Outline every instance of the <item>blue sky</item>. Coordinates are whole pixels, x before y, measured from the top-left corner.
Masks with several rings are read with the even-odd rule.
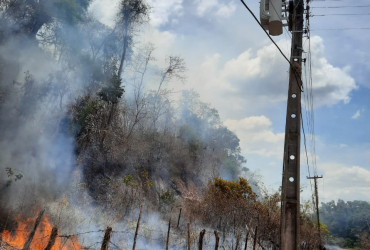
[[[281,182],[282,160],[284,137],[285,116],[289,66],[240,2],[235,0],[149,0],[152,7],[150,24],[142,28],[138,38],[141,43],[152,42],[156,48],[154,55],[159,66],[167,55],[178,55],[184,58],[188,68],[186,82],[171,82],[167,87],[174,90],[195,89],[200,95],[201,99],[217,108],[225,125],[237,134],[240,139],[243,153],[248,160],[247,167],[257,174],[269,190],[277,189]],[[346,28],[369,28],[370,15],[338,16],[311,16],[311,41],[315,131],[317,174],[324,175],[324,179],[319,181],[319,189],[321,201],[328,201],[340,198],[347,200],[360,199],[370,201],[370,109],[370,91],[369,30],[326,30]],[[97,18],[108,25],[112,25],[117,6],[117,0],[96,0],[90,8]],[[346,13],[370,13],[370,7],[356,8],[311,8],[312,15]],[[311,7],[348,6],[369,5],[368,0],[343,0],[339,1],[311,1]],[[305,156],[302,145],[301,167],[302,199],[310,199],[310,184],[305,179],[308,174]],[[290,34],[284,29],[284,34],[274,38],[285,53],[290,54]],[[258,1],[246,1],[256,15],[260,14]],[[309,151],[309,156],[312,160],[313,151]],[[308,50],[306,38],[305,49]]]

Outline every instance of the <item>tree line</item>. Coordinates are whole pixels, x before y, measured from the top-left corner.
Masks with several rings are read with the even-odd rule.
[[[360,249],[370,249],[370,203],[365,201],[344,201],[340,199],[337,202],[333,201],[321,204],[320,217],[327,227],[331,234],[330,243],[338,245],[342,247]]]

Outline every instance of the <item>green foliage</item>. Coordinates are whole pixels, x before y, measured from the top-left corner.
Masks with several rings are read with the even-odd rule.
[[[114,104],[118,103],[119,100],[122,96],[124,92],[124,90],[121,86],[122,82],[121,78],[116,74],[114,74],[110,81],[108,85],[102,88],[100,92],[98,94],[102,99],[103,101]]]
[[[175,202],[174,194],[172,192],[168,191],[162,191],[159,195],[160,203],[167,205],[171,205],[172,204]]]
[[[97,101],[93,101],[86,103],[86,105],[82,107],[81,111],[78,115],[77,120],[78,118],[78,123],[82,126],[80,127],[85,127],[89,121],[88,120],[87,118],[92,115],[96,112],[98,108],[98,104]]]
[[[325,223],[320,222],[320,230],[321,234],[325,235],[329,235],[329,229],[328,231],[327,225],[323,224]]]
[[[365,201],[351,201],[345,202],[342,200],[338,200],[338,202],[331,201],[326,203],[322,203],[320,211],[320,218],[327,226],[327,228],[333,237],[333,241],[334,241],[343,247],[364,249],[364,244],[370,240],[369,236],[370,230],[370,203]],[[367,233],[367,237],[363,237],[363,233]]]
[[[77,137],[81,137],[82,135],[87,134],[96,114],[100,108],[99,101],[95,100],[89,96],[85,96],[87,97],[80,98],[77,103],[72,106],[72,110],[74,111],[72,115],[72,121],[70,125],[71,131],[71,133],[77,135]]]
[[[9,186],[10,186],[13,181],[15,181],[15,182],[22,179],[24,175],[22,174],[24,173],[18,172],[20,171],[16,172],[11,168],[7,167],[6,169],[5,167],[5,171],[7,175],[8,179],[6,185]]]
[[[124,177],[123,180],[123,181],[126,186],[135,187],[138,185],[134,182],[132,175],[128,175]]]
[[[149,172],[146,170],[145,170],[141,172],[140,176],[142,180],[144,187],[151,187],[153,186],[153,182],[149,177]]]
[[[149,188],[153,186],[153,181],[149,178],[149,174],[148,171],[145,170],[141,172],[139,176],[140,178],[140,180],[135,182],[134,178],[131,174],[124,176],[123,181],[123,183],[127,186],[133,187],[137,187],[139,182],[140,184],[140,186],[144,188]]]

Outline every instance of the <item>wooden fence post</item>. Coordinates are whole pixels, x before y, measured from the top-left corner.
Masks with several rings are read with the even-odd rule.
[[[22,250],[29,250],[30,246],[36,231],[38,226],[41,221],[43,215],[45,211],[45,209],[44,209],[40,211],[38,215],[33,228],[30,234],[29,235],[27,240],[24,245]]]
[[[203,244],[203,239],[206,231],[204,228],[200,233],[198,246],[199,250],[202,250]]]
[[[137,237],[140,224],[141,217],[142,213],[143,206],[141,204],[140,209],[140,211],[138,219],[135,233],[134,238],[133,246],[132,250],[135,250]]]
[[[166,242],[166,250],[168,250],[169,244],[170,231],[171,223],[171,217],[170,217],[168,225],[167,239]]]
[[[104,237],[102,242],[101,249],[102,250],[107,250],[109,245],[109,243],[111,236],[112,229],[111,227],[107,227],[105,231]]]
[[[187,223],[187,249],[190,250],[191,247],[189,246],[191,246],[190,241],[190,223]]]
[[[56,238],[58,233],[58,229],[55,227],[53,227],[51,233],[48,243],[48,244],[45,248],[44,250],[51,250],[51,249],[55,243]]]
[[[179,226],[181,216],[182,208],[180,208],[178,219],[177,224],[177,229]]]
[[[215,250],[218,250],[219,244],[219,236],[217,231],[216,230],[214,231],[215,237]]]

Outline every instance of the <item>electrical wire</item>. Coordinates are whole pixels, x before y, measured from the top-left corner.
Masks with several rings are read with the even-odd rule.
[[[311,52],[310,13],[307,13],[306,18],[305,28],[307,32],[308,49],[307,54],[306,60],[304,63],[305,86],[304,101],[304,108],[306,116],[306,120],[308,131],[309,137],[308,137],[310,144],[310,149],[308,149],[307,143],[306,132],[304,126],[303,117],[301,111],[302,126],[302,130],[304,138],[304,143],[305,149],[308,174],[311,178],[310,164],[316,177],[317,173],[316,151],[315,142],[314,116],[313,82],[312,75],[312,57]],[[313,207],[313,210],[316,206],[316,202],[314,198],[314,193],[312,179],[309,179],[310,186],[312,199],[311,200]],[[309,11],[310,9],[310,1],[306,0],[307,7],[306,10]],[[312,152],[311,153],[309,158],[308,151]]]
[[[317,9],[318,8],[359,8],[370,7],[370,5],[366,5],[358,6],[359,5],[355,6],[351,6],[347,5],[348,6],[327,6],[313,7],[310,8],[315,8]]]
[[[324,28],[320,29],[320,28],[318,29],[314,29],[310,31],[325,30],[369,30],[370,28],[370,27],[365,27],[361,28]]]
[[[366,16],[370,15],[370,13],[340,13],[336,14],[315,14],[310,16],[312,17],[317,16],[321,17],[328,16]]]
[[[245,0],[241,0],[241,1],[244,6],[250,13],[262,29],[279,51],[280,53],[284,58],[290,65],[292,70],[293,70],[296,80],[298,86],[301,92],[303,92],[302,85],[303,87],[302,80],[298,77],[298,73],[293,66],[293,65],[287,57],[273,39],[263,27],[261,23],[260,23],[258,19],[252,11],[244,1]]]
[[[312,0],[309,2],[322,2],[326,1],[324,2],[329,1],[327,2],[331,1],[329,2],[335,2],[346,1],[344,0]],[[347,1],[351,1],[353,0],[349,0]],[[367,1],[369,0],[364,0]]]
[[[250,13],[253,17],[255,20],[263,30],[269,38],[273,44],[274,44],[281,54],[289,64],[291,64],[290,60],[287,57],[282,51],[280,48],[273,39],[267,32],[263,27],[261,23],[260,23],[258,19],[252,11],[247,5],[244,1],[245,0],[241,0],[242,3],[245,7]]]

